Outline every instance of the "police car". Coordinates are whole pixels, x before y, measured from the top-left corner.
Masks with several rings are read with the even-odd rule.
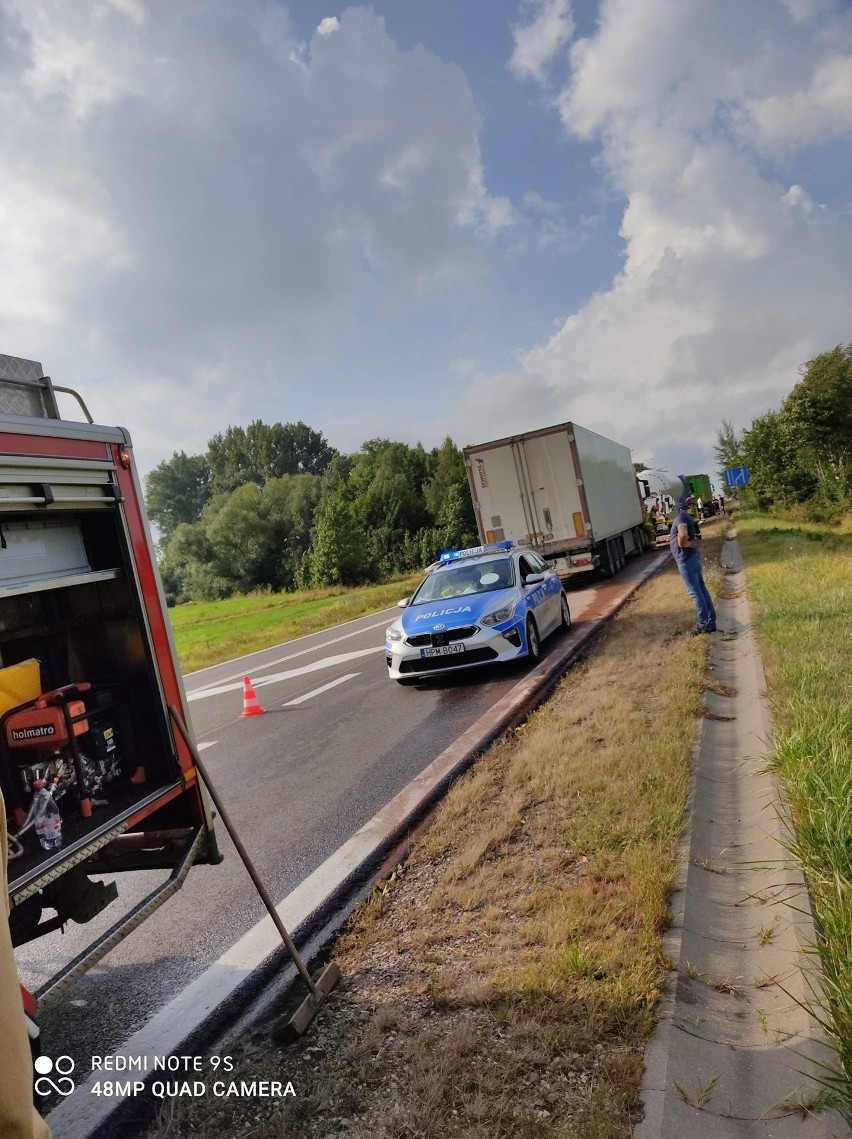
[[[398,603],[405,612],[386,630],[386,657],[390,677],[404,684],[426,676],[527,656],[534,662],[539,659],[541,640],[558,628],[570,629],[571,619],[568,603],[558,574],[534,551],[505,542],[442,554],[412,597]]]

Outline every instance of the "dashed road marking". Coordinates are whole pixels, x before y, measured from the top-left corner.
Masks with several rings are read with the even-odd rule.
[[[298,705],[343,683],[360,675],[359,673],[353,673],[344,675],[326,684],[284,704],[283,707],[289,707]]]
[[[380,644],[363,649],[327,657],[295,669],[287,670],[253,680],[254,689],[327,668],[366,656],[385,652],[385,644]],[[188,703],[201,699],[234,691],[241,691],[243,687],[242,680],[226,683],[187,694]]]

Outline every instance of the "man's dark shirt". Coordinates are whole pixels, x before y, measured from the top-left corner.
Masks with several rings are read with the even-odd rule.
[[[679,524],[683,523],[687,524],[688,537],[691,541],[696,539],[696,529],[694,520],[686,509],[681,509],[672,522],[670,538],[670,548],[674,559],[680,563],[699,556],[697,548],[682,548],[678,546],[677,540]]]

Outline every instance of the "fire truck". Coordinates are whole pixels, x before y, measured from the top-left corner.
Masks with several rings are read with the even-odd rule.
[[[179,889],[193,864],[220,862],[208,800],[193,762],[191,726],[130,437],[124,428],[95,425],[79,394],[53,384],[37,362],[0,354],[0,781],[6,813],[10,917],[13,944],[19,946],[70,923],[86,923],[118,897],[124,874],[137,870],[165,870],[169,875],[35,993],[21,990],[34,1038],[36,1000],[66,985],[103,956]],[[58,808],[62,833],[47,833],[38,815],[48,797]],[[80,420],[61,417],[61,410],[73,401]]]

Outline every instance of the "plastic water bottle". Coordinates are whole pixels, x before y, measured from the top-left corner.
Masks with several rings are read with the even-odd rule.
[[[44,780],[40,779],[33,782],[33,786],[36,793],[36,812],[34,826],[40,843],[44,850],[52,851],[61,848],[63,844],[62,829],[62,820],[60,810]]]

